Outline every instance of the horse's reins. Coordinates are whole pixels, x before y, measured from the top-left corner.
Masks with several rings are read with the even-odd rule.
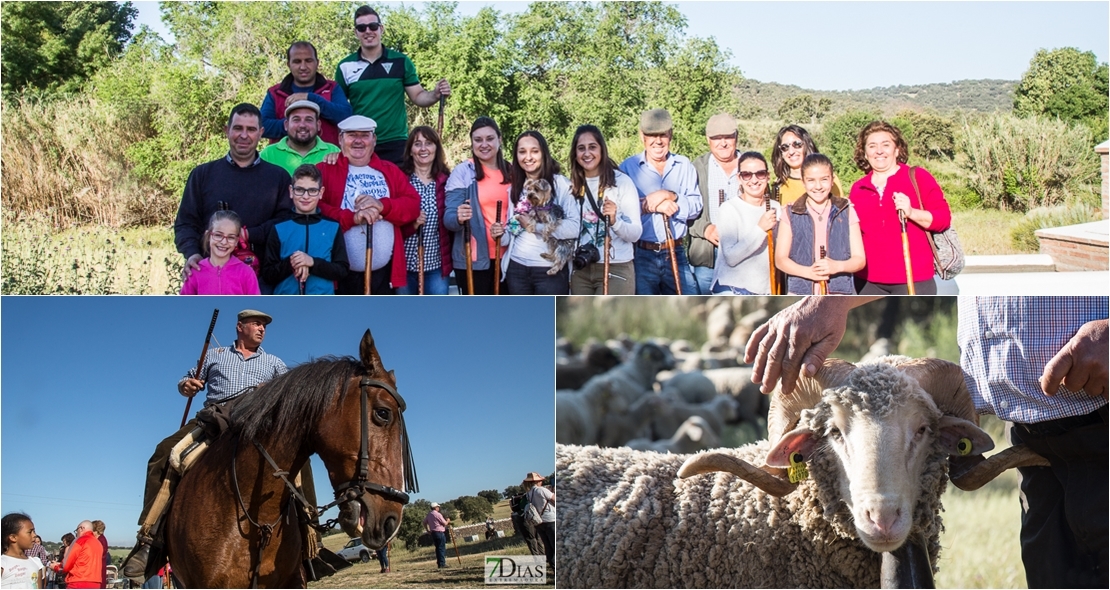
[[[384,382],[364,377],[360,380],[360,448],[356,478],[335,490],[335,501],[321,507],[313,507],[289,479],[289,472],[281,469],[258,441],[251,441],[274,470],[273,476],[281,479],[286,487],[311,515],[309,525],[322,531],[335,527],[335,521],[330,521],[324,526],[315,522],[322,513],[341,503],[358,500],[365,493],[376,493],[405,505],[409,503],[408,491],[415,493],[419,491],[411,449],[403,414],[407,404],[394,387]],[[368,391],[371,386],[380,387],[389,393],[398,405],[403,449],[403,465],[405,492],[369,481],[369,452]],[[281,516],[271,524],[259,524],[248,512],[239,489],[236,468],[236,460],[239,440],[237,436],[232,463],[232,474],[237,500],[250,523],[260,530],[259,557],[252,568],[251,588],[256,588],[259,569],[261,564],[261,552],[269,543],[273,528],[281,520]]]

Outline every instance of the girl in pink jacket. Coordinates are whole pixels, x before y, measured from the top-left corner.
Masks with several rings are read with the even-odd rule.
[[[242,224],[240,218],[232,211],[217,211],[211,218],[202,241],[202,249],[209,257],[200,261],[199,270],[192,272],[186,279],[181,290],[181,295],[259,295],[260,291],[257,276],[251,267],[232,255],[238,243]]]

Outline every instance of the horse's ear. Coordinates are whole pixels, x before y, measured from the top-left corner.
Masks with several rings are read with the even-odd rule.
[[[376,348],[374,340],[369,329],[367,329],[360,343],[360,359],[363,366],[375,373],[385,371]]]

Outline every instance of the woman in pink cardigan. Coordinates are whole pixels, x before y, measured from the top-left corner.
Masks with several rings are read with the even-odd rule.
[[[852,186],[849,198],[859,217],[866,261],[866,266],[856,274],[857,294],[864,295],[908,294],[906,263],[904,259],[899,212],[905,217],[910,256],[910,264],[916,295],[936,295],[937,288],[934,278],[933,256],[928,233],[946,230],[951,225],[951,213],[942,191],[935,179],[925,169],[907,166],[909,149],[898,128],[884,121],[873,121],[859,133],[855,154],[856,164],[867,174]]]

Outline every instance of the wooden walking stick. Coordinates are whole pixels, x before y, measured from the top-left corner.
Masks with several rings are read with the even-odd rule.
[[[902,246],[905,264],[908,294],[911,295],[916,295],[914,282],[912,272],[912,266],[907,232],[906,227],[906,221],[905,216],[901,210],[898,214],[901,227],[901,232]]]
[[[770,295],[779,295],[776,273],[776,269],[774,257],[774,245],[773,228],[767,230],[767,246],[769,266]],[[766,211],[771,211],[770,198],[770,194],[765,194],[764,201]]]
[[[200,381],[206,356],[217,319],[219,311],[217,307],[213,313],[210,325],[207,332],[203,348],[199,358],[197,368],[194,377]],[[193,396],[189,396],[181,423],[179,428],[183,428],[187,421]]]
[[[442,94],[439,99],[438,119],[437,128],[437,133],[439,136],[440,141],[442,144],[443,131],[444,123],[445,101],[446,97]]]
[[[500,236],[495,239],[495,249],[494,284],[494,295],[499,295],[500,272],[501,260],[501,241]],[[500,223],[501,221],[502,207],[503,201],[498,199],[496,203],[496,216],[495,223]]]
[[[819,281],[819,295],[828,295],[828,281]],[[824,260],[827,256],[827,252],[826,247],[822,245],[819,250],[820,259]]]
[[[605,232],[603,247],[604,248],[603,257],[603,295],[608,295],[609,285],[610,254],[611,240],[610,229],[611,231],[611,224],[608,216],[604,216]]]
[[[474,295],[473,270],[472,260],[471,235],[470,220],[467,220],[462,227],[464,242],[464,252],[466,263],[466,277],[468,285],[467,287],[468,295]]]
[[[418,239],[417,252],[418,259],[417,263],[418,283],[418,295],[424,295],[425,282],[424,273],[424,256],[425,250],[423,234],[424,232],[424,225],[421,225],[417,235]]]
[[[371,295],[371,278],[372,256],[373,249],[371,236],[372,232],[372,223],[364,222],[365,234],[365,254],[364,283],[364,295]]]
[[[672,231],[670,227],[668,215],[662,213],[666,238],[666,246],[668,250],[677,295],[682,295],[682,291],[680,282],[679,273],[675,252],[675,245]]]
[[[458,550],[456,537],[454,533],[454,529],[449,524],[448,528],[452,541],[455,551],[456,555],[459,565],[461,565],[461,557]]]
[[[306,255],[309,251],[309,225],[306,220],[305,229],[305,251]],[[299,295],[305,295],[307,277],[305,280],[299,280]]]

